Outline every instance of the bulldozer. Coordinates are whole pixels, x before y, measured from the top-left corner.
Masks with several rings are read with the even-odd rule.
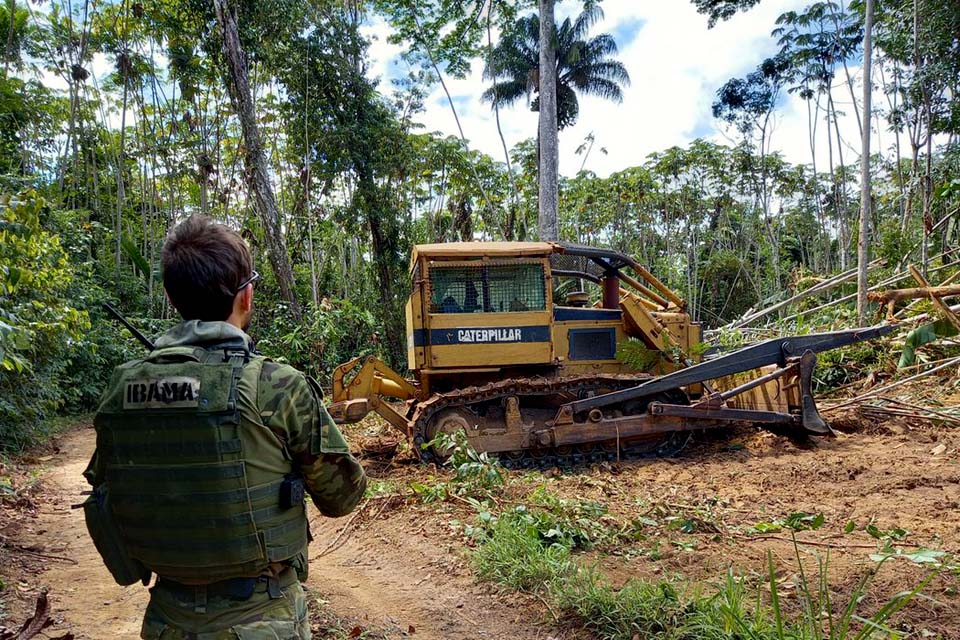
[[[795,435],[830,435],[831,429],[819,414],[811,390],[816,353],[884,335],[888,326],[772,339],[714,357],[704,357],[701,325],[690,318],[685,301],[633,258],[617,251],[561,242],[459,242],[414,246],[409,270],[411,293],[405,305],[408,380],[375,356],[360,357],[337,367],[333,374],[331,415],[338,424],[357,422],[373,410],[404,435],[422,458],[437,460],[449,453],[436,436],[463,431],[471,447],[519,467],[566,462],[596,461],[622,455],[675,455],[685,446],[692,432],[745,423]]]

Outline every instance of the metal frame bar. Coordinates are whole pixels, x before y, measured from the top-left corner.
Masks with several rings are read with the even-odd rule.
[[[805,351],[817,352],[836,348],[875,338],[891,332],[895,327],[889,325],[860,329],[773,339],[749,346],[721,357],[670,373],[632,388],[605,394],[565,404],[561,407],[556,420],[559,424],[573,422],[573,415],[593,409],[653,395],[676,388],[754,369],[771,364],[785,365],[788,358],[802,355]]]
[[[746,422],[776,424],[798,424],[802,421],[799,416],[771,411],[740,409],[734,409],[723,407],[703,407],[665,404],[654,402],[650,404],[649,411],[651,415],[656,415],[703,419],[721,420],[731,422],[745,421]]]

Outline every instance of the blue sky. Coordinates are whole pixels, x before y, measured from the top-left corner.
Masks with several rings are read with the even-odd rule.
[[[560,173],[574,175],[584,160],[574,152],[592,132],[597,142],[585,168],[603,175],[643,163],[647,155],[701,137],[723,143],[729,141],[710,112],[717,89],[732,77],[745,75],[766,57],[776,52],[776,44],[769,35],[778,16],[785,11],[802,9],[808,2],[796,0],[765,0],[754,9],[708,30],[706,17],[697,14],[691,3],[684,0],[604,0],[601,5],[606,16],[591,32],[613,34],[632,80],[621,105],[586,96],[580,99],[580,121],[560,134]],[[501,160],[503,153],[490,106],[479,99],[487,84],[481,77],[482,63],[478,60],[466,80],[446,78],[470,146]],[[787,97],[777,115],[771,148],[793,162],[810,162],[806,107],[799,98]],[[372,39],[370,75],[381,79],[381,90],[389,92],[389,78],[407,73],[406,64],[398,59],[403,47],[386,43],[390,27],[376,18],[364,32]],[[416,118],[426,130],[456,135],[455,120],[439,85],[426,101],[426,110]],[[537,116],[520,103],[501,111],[501,123],[509,146],[536,134]],[[569,0],[557,4],[558,20],[580,10],[581,2]],[[860,138],[851,115],[840,127],[853,145]],[[836,91],[838,98],[849,97],[847,91]],[[860,73],[859,65],[852,66],[853,73]]]

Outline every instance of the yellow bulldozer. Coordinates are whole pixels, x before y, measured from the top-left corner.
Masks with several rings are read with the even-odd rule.
[[[671,455],[683,448],[693,431],[746,422],[796,434],[829,435],[830,429],[818,413],[810,388],[817,352],[883,335],[888,326],[768,340],[714,358],[702,358],[701,327],[687,314],[685,301],[629,256],[610,250],[566,243],[528,242],[473,242],[418,245],[413,248],[410,266],[411,294],[405,306],[408,380],[374,356],[352,360],[334,370],[331,414],[338,423],[357,422],[373,410],[406,436],[421,457],[442,457],[444,450],[430,444],[438,434],[463,430],[474,450],[493,453],[514,466],[599,460],[620,455]]]

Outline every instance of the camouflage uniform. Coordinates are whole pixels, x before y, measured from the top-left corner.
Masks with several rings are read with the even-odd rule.
[[[321,513],[336,518],[352,511],[364,494],[366,479],[361,466],[349,453],[348,445],[320,402],[321,393],[317,383],[291,367],[254,356],[244,361],[236,385],[236,402],[243,419],[237,435],[241,444],[244,481],[256,487],[295,471],[304,478],[305,489]],[[301,552],[280,562],[272,562],[257,574],[242,579],[248,587],[256,579],[252,591],[235,592],[233,580],[204,581],[202,571],[196,579],[170,581],[162,575],[152,589],[140,637],[167,640],[276,639],[310,639],[307,608],[300,580],[306,579],[307,563],[305,546]],[[252,350],[250,339],[240,330],[224,322],[187,321],[179,324],[157,341],[155,354],[202,348],[201,354],[224,349]],[[98,447],[84,475],[95,488],[103,484],[110,473],[110,463],[120,445],[102,417],[112,392],[116,396],[124,370],[145,361],[135,361],[117,369],[97,417]],[[135,430],[126,446],[137,446],[139,432],[146,441],[161,429]],[[122,412],[114,411],[114,420],[123,420]],[[162,364],[176,374],[176,364]]]

